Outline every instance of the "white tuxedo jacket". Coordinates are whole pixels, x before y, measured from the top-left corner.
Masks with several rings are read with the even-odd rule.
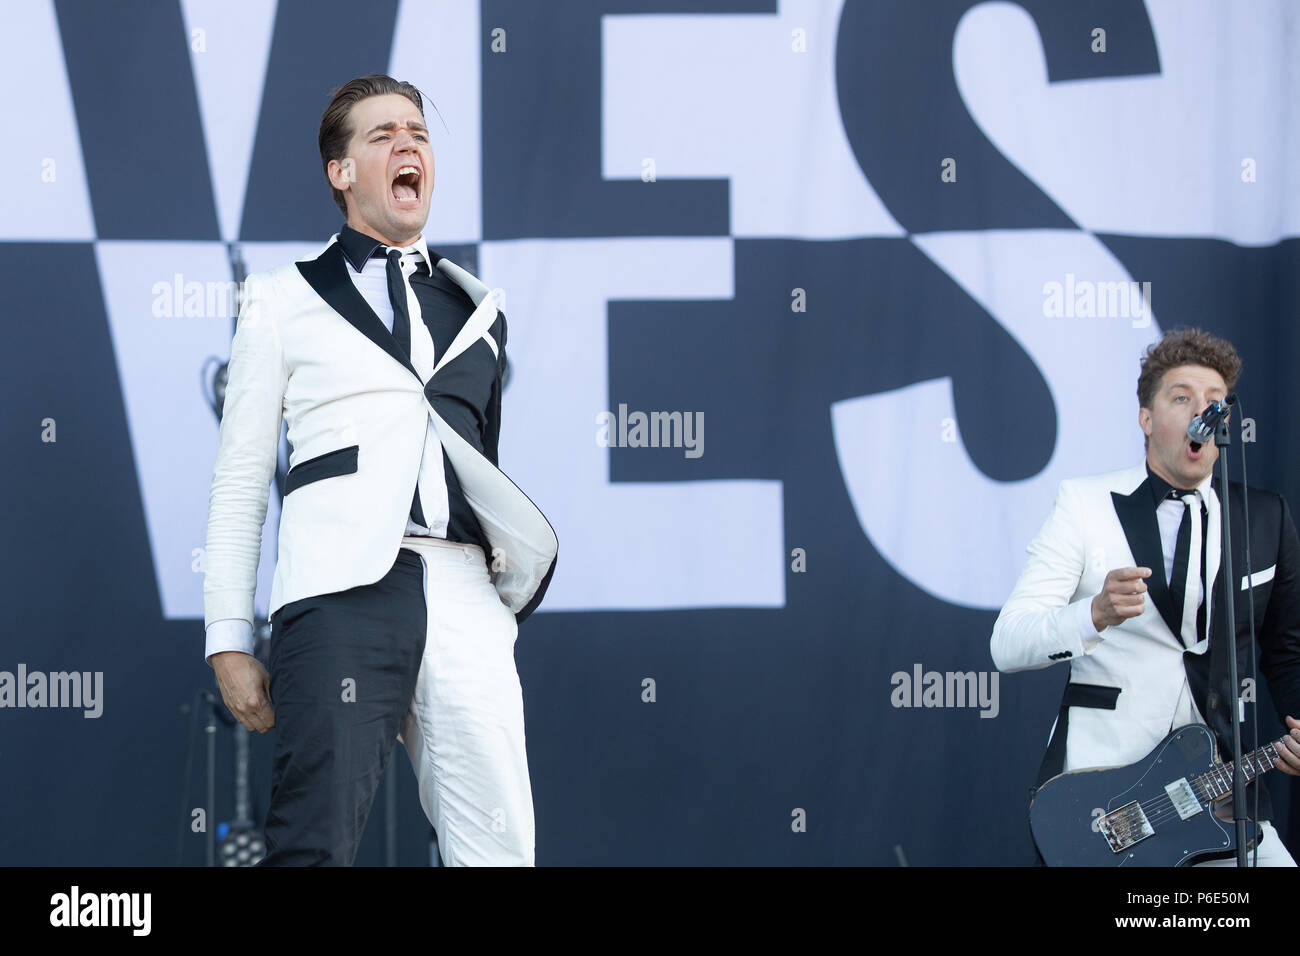
[[[1056,773],[1087,767],[1127,765],[1144,757],[1169,732],[1177,714],[1188,714],[1184,702],[1191,674],[1195,700],[1209,700],[1205,712],[1191,715],[1210,724],[1220,735],[1229,718],[1226,653],[1206,656],[1212,642],[1222,645],[1223,591],[1220,530],[1221,512],[1216,480],[1207,498],[1206,577],[1215,584],[1206,597],[1207,639],[1187,647],[1168,621],[1177,619],[1164,575],[1163,551],[1145,465],[1061,483],[1052,513],[1028,547],[1029,559],[995,624],[991,640],[992,659],[1001,672],[1040,668],[1064,661],[1069,667],[1069,680],[1049,750],[1064,758],[1052,767],[1045,759],[1039,782]],[[1251,579],[1245,580],[1243,485],[1232,484],[1236,629],[1240,675],[1249,675],[1249,609],[1247,588],[1253,588],[1261,667],[1280,715],[1300,706],[1300,583],[1295,529],[1284,500],[1277,493],[1250,489]],[[1097,634],[1084,619],[1109,570],[1133,566],[1151,567],[1144,613]],[[1271,738],[1261,718],[1262,739]]]
[[[234,335],[208,513],[204,588],[205,626],[223,618],[253,621],[253,602],[269,488],[276,466],[281,417],[285,420],[291,452],[281,515],[269,617],[294,600],[377,582],[393,567],[406,526],[430,420],[493,551],[486,560],[500,598],[521,621],[538,606],[553,575],[559,544],[546,516],[498,468],[443,420],[438,411],[440,377],[455,376],[473,364],[495,365],[498,345],[488,333],[496,318],[495,298],[479,279],[443,257],[436,267],[468,293],[476,308],[424,381],[351,281],[336,235],[319,255],[250,276]]]

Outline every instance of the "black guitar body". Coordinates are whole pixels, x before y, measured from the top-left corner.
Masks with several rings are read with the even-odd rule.
[[[1125,767],[1089,769],[1063,773],[1045,782],[1036,792],[1030,806],[1031,833],[1043,859],[1049,866],[1167,866],[1186,865],[1235,854],[1234,825],[1215,816],[1214,806],[1191,786],[1177,787],[1172,795],[1166,788],[1182,780],[1189,783],[1218,764],[1215,740],[1207,726],[1195,724],[1173,730],[1145,759]],[[1257,841],[1259,824],[1248,823],[1247,832]]]

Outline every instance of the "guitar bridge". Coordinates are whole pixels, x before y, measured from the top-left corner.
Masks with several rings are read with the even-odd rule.
[[[1141,841],[1154,835],[1154,830],[1138,802],[1136,800],[1100,818],[1098,828],[1105,838],[1112,852],[1119,853],[1124,851]]]

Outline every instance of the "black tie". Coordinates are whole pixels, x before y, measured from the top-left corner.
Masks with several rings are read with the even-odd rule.
[[[1181,619],[1190,558],[1191,516],[1190,508],[1184,505],[1183,516],[1176,538],[1173,566],[1169,581],[1170,592],[1179,626],[1175,634],[1181,634]],[[1201,519],[1201,548],[1198,579],[1203,585],[1206,572],[1206,542],[1208,526],[1208,513],[1203,501],[1200,505]],[[1199,641],[1205,637],[1205,602],[1203,598],[1197,610],[1197,635]],[[1169,497],[1179,500],[1175,492]]]
[[[410,321],[407,305],[406,290],[407,286],[401,267],[402,251],[397,248],[389,248],[386,255],[387,261],[386,273],[389,294],[394,313],[392,334],[401,353],[410,361]],[[413,521],[423,527],[428,527],[421,505],[417,483],[414,493],[410,515]],[[372,255],[372,259],[385,255],[380,246]]]
[[[401,250],[391,247],[387,254],[387,281],[390,298],[394,313],[394,319],[392,333],[401,354],[410,360],[410,325],[406,294],[406,282],[401,267]]]

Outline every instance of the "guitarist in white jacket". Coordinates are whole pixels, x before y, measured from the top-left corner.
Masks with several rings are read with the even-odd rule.
[[[1222,593],[1219,496],[1213,474],[1218,447],[1190,441],[1187,426],[1213,400],[1223,400],[1240,376],[1241,360],[1230,343],[1195,329],[1171,331],[1146,351],[1138,381],[1138,422],[1146,437],[1146,461],[1135,468],[1061,482],[1054,509],[1028,548],[1029,559],[994,626],[990,653],[1002,672],[1036,669],[1064,662],[1071,672],[1037,783],[1069,770],[1129,765],[1146,756],[1172,729],[1194,722],[1208,724],[1216,733],[1221,759],[1230,759],[1230,689],[1221,633]],[[1300,544],[1285,500],[1275,493],[1252,488],[1249,497],[1252,578],[1236,583],[1238,676],[1250,676],[1248,585],[1253,587],[1260,664],[1278,712],[1280,770],[1300,776],[1300,613]],[[1260,799],[1264,833],[1259,849],[1260,865],[1296,865],[1270,824],[1266,791]],[[1233,481],[1230,498],[1234,536],[1233,573],[1245,578],[1243,486]],[[1207,602],[1203,583],[1216,582]],[[1243,732],[1243,747],[1254,747]]]

